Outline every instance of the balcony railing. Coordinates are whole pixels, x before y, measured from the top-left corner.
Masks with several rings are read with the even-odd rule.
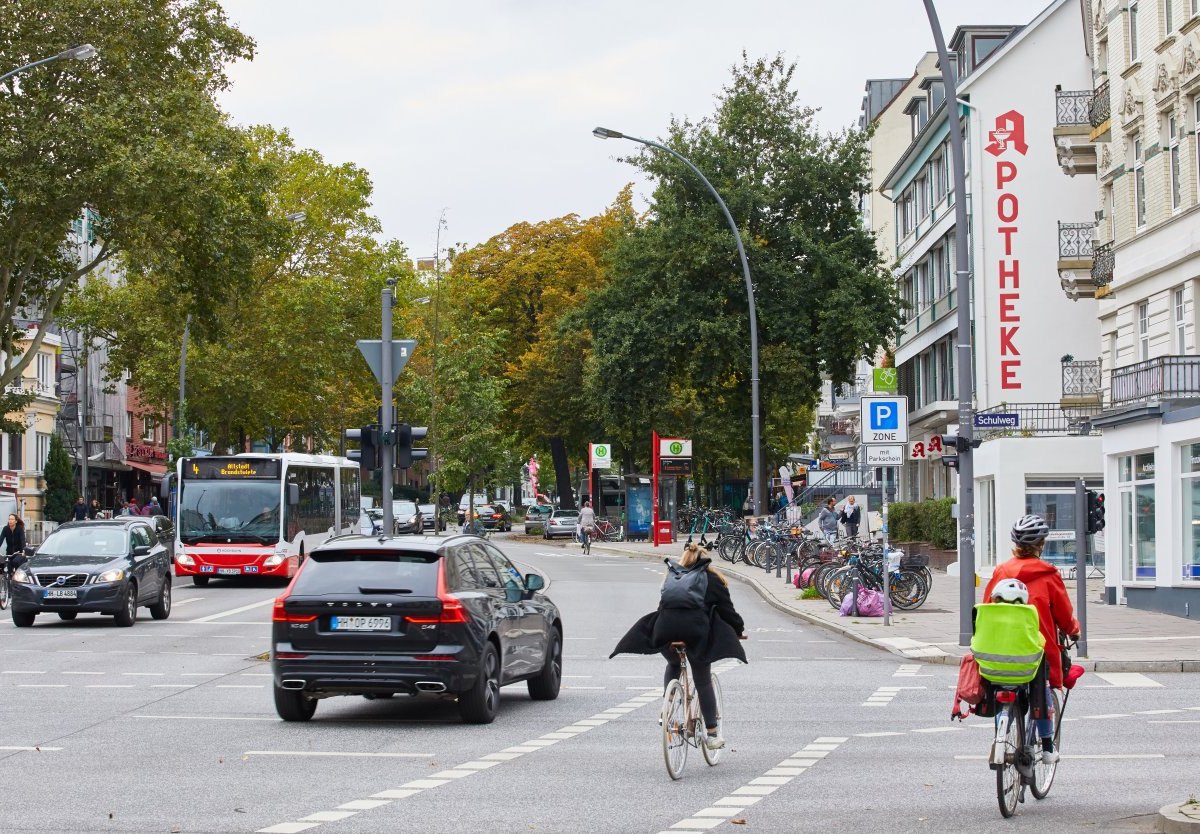
[[[863,395],[869,393],[869,380],[865,377],[857,377],[854,382],[839,387],[833,390],[833,405],[850,405],[860,402]]]
[[[1089,260],[1093,258],[1093,239],[1094,225],[1090,223],[1066,223],[1059,221],[1058,226],[1058,251],[1060,260]]]
[[[1111,401],[1114,405],[1136,402],[1153,398],[1166,399],[1185,399],[1200,398],[1200,356],[1164,356],[1127,366],[1114,369],[1111,375]]]
[[[956,289],[952,288],[933,302],[925,306],[918,311],[906,322],[898,343],[902,344],[914,338],[920,333],[956,309]]]
[[[977,418],[986,415],[1017,415],[1017,426],[989,429],[977,428],[975,434],[985,440],[997,437],[1014,436],[1027,437],[1053,435],[1080,435],[1099,434],[1099,429],[1092,429],[1091,420],[1103,411],[1100,403],[1092,404],[1065,406],[1060,403],[1002,403],[998,406],[977,412]]]
[[[1094,247],[1093,256],[1093,263],[1091,272],[1093,283],[1098,287],[1105,286],[1112,282],[1115,268],[1115,254],[1112,241]]]
[[[1102,383],[1101,361],[1097,360],[1074,360],[1062,363],[1062,397],[1082,397],[1100,394]]]
[[[1105,80],[1094,92],[1089,105],[1089,123],[1095,129],[1111,119],[1111,107],[1109,82]]]
[[[1084,126],[1090,123],[1091,102],[1095,94],[1092,90],[1072,91],[1064,91],[1060,90],[1055,92],[1056,108],[1056,126]]]

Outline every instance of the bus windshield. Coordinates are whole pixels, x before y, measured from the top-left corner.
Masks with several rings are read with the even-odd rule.
[[[190,480],[185,478],[181,484],[178,519],[179,536],[182,543],[215,542],[250,542],[272,546],[280,540],[280,504],[281,486],[278,480],[239,481],[225,480]]]

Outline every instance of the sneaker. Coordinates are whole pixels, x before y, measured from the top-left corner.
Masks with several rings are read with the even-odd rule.
[[[717,750],[722,749],[725,745],[725,739],[718,733],[714,734],[708,734],[704,741],[705,747],[709,750]]]
[[[1041,762],[1045,765],[1050,765],[1059,761],[1060,755],[1054,748],[1054,744],[1052,739],[1043,739],[1042,742],[1043,749],[1041,755]]]

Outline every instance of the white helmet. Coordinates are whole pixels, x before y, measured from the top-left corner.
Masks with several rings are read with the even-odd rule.
[[[1006,579],[998,583],[992,591],[992,601],[999,600],[1008,603],[1029,604],[1029,592],[1027,586],[1022,582],[1016,579]]]

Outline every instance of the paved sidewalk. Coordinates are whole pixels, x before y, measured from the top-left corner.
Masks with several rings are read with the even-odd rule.
[[[841,617],[825,599],[801,600],[799,591],[774,574],[743,564],[733,565],[716,558],[718,569],[754,586],[769,604],[800,618],[900,656],[926,663],[957,664],[965,649],[958,645],[959,618],[958,578],[935,571],[933,586],[925,605],[915,611],[895,611],[891,626],[883,626],[883,618]],[[1088,657],[1075,660],[1081,665],[1099,672],[1200,672],[1200,629],[1194,621],[1167,615],[1102,604],[1103,580],[1093,578],[1087,583]],[[659,560],[679,555],[684,544],[654,548],[650,543],[593,543],[593,549]],[[1065,583],[1074,603],[1076,590],[1074,579]],[[976,602],[982,593],[982,586],[976,590]]]

